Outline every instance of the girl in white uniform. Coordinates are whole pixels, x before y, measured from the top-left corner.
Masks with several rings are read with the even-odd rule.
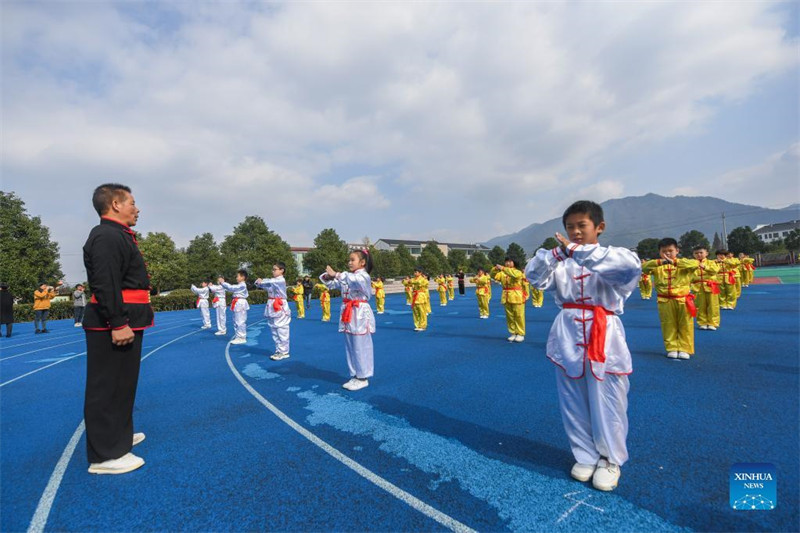
[[[200,309],[203,322],[201,329],[207,329],[211,328],[210,318],[209,303],[208,299],[210,293],[207,282],[203,281],[200,288],[196,287],[193,283],[190,288],[194,294],[198,296],[196,304],[196,307]]]
[[[339,331],[344,333],[347,361],[351,379],[342,386],[346,389],[353,391],[369,386],[368,378],[372,377],[374,368],[372,335],[375,331],[375,319],[369,301],[371,294],[371,279],[369,274],[372,269],[372,260],[367,250],[358,250],[350,253],[348,261],[349,273],[337,273],[328,265],[325,273],[320,276],[320,280],[330,289],[340,289],[342,297]]]
[[[208,287],[213,296],[211,304],[211,307],[215,309],[216,317],[217,331],[214,335],[226,335],[226,311],[227,307],[226,300],[226,293],[225,288],[221,285],[215,285],[209,282]]]
[[[535,288],[553,292],[556,305],[562,309],[555,319],[548,338],[546,355],[556,366],[556,378],[562,419],[576,463],[571,470],[572,477],[581,481],[592,479],[595,488],[608,491],[617,487],[621,466],[628,458],[626,442],[628,427],[627,413],[628,375],[632,373],[631,355],[626,343],[624,329],[619,316],[623,314],[624,303],[638,284],[641,273],[641,263],[634,253],[625,248],[600,246],[596,238],[605,229],[602,208],[594,202],[579,201],[564,212],[563,221],[569,240],[556,233],[561,246],[551,249],[540,249],[526,267],[525,274]]]
[[[275,346],[276,352],[270,358],[276,361],[291,357],[289,351],[290,329],[291,315],[287,300],[287,289],[284,276],[285,270],[285,263],[279,262],[272,266],[273,277],[266,279],[256,279],[255,286],[268,292],[268,299],[264,315],[267,319]]]
[[[218,283],[227,291],[232,293],[232,298],[231,309],[234,315],[233,321],[235,334],[230,344],[246,344],[246,332],[247,312],[250,308],[247,299],[249,295],[246,284],[247,272],[243,270],[239,270],[236,275],[237,283],[233,284],[226,283],[222,277],[218,278]]]

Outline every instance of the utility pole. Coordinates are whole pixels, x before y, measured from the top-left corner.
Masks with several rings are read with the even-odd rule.
[[[723,248],[727,250],[728,249],[727,238],[727,233],[725,221],[725,215],[723,211],[722,213],[722,230],[723,228],[722,240]]]

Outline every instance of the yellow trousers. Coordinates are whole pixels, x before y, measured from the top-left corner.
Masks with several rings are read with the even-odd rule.
[[[422,303],[413,306],[412,311],[415,328],[423,329],[427,329],[427,316],[426,305]]]
[[[479,316],[489,316],[489,295],[477,295],[478,304],[479,310]]]
[[[448,287],[448,294],[449,300],[454,300],[455,295],[455,291],[454,287]]]
[[[299,297],[296,302],[297,306],[297,318],[304,318],[305,316],[305,312],[304,301],[302,297]]]
[[[652,283],[645,284],[640,282],[639,285],[640,292],[642,299],[650,299],[652,295]]]
[[[427,314],[431,314],[432,312],[431,305],[431,301],[430,294],[425,304],[426,306],[426,310]]]
[[[730,285],[726,283],[721,283],[720,286],[719,302],[721,307],[728,307],[735,308],[737,300],[736,289],[736,285]]]
[[[542,307],[544,298],[544,294],[543,292],[539,292],[537,293],[533,293],[531,301],[533,307]]]
[[[325,300],[327,301],[321,302],[322,314],[322,321],[329,321],[331,317],[331,313],[330,300]]]
[[[658,310],[661,323],[661,328],[665,347],[667,352],[676,351],[694,354],[694,334],[693,319],[687,309],[684,301],[676,300],[669,300],[662,302],[658,302]]]
[[[445,306],[447,305],[447,292],[445,289],[441,289],[437,292],[439,292],[440,301],[440,305]]]
[[[376,298],[376,310],[381,313],[384,312],[385,302],[385,297]]]
[[[697,308],[697,321],[698,325],[720,327],[720,295],[702,291],[696,294],[695,304]]]
[[[510,334],[525,336],[525,303],[518,304],[506,303],[504,305],[506,316],[508,330]]]
[[[406,296],[406,302],[409,306],[412,302],[412,293],[410,290],[406,290],[405,292]]]
[[[736,289],[736,293],[737,299],[741,296],[742,288],[742,278],[740,277],[736,279],[736,286],[735,284]],[[735,303],[734,306],[735,308]]]

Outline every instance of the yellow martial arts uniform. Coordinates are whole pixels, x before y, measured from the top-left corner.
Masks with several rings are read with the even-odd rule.
[[[483,275],[470,278],[470,282],[476,284],[476,293],[478,304],[480,317],[489,317],[489,305],[491,278],[485,274]]]
[[[375,291],[376,309],[378,314],[384,314],[385,298],[384,284],[381,280],[377,280],[372,283],[372,287]]]
[[[730,259],[726,258],[723,260],[716,260],[721,264],[721,268],[719,272],[720,286],[720,305],[721,309],[734,309],[736,305],[738,296],[736,292],[736,279],[734,271],[736,267]]]
[[[536,288],[530,287],[531,294],[531,298],[532,306],[539,308],[543,306],[544,291]]]
[[[430,295],[430,290],[429,286],[430,282],[430,279],[424,276],[423,275],[428,283],[427,287],[426,292],[428,292],[428,296],[426,306],[427,315],[432,313],[431,303],[432,299]]]
[[[750,257],[745,257],[740,260],[742,264],[741,268],[742,278],[742,285],[747,288],[753,280],[754,276],[755,267],[754,265],[755,259]]]
[[[427,329],[427,317],[430,297],[429,299],[428,279],[421,275],[412,279],[410,285],[412,289],[412,310],[415,328],[422,330]]]
[[[412,305],[412,295],[411,278],[405,278],[402,282],[404,289],[406,297],[406,305]]]
[[[719,327],[720,323],[719,282],[718,274],[721,265],[715,261],[706,259],[699,264],[704,268],[698,267],[693,274],[691,286],[692,291],[696,296],[695,304],[697,308],[697,324],[700,326],[708,326]]]
[[[451,275],[447,275],[446,277],[448,293],[448,299],[450,300],[454,300],[455,293],[454,280],[453,276]]]
[[[313,287],[319,291],[319,299],[322,311],[322,321],[329,322],[331,317],[330,310],[330,294],[329,290],[327,286],[321,283],[318,283]]]
[[[439,276],[435,278],[435,281],[438,285],[438,291],[440,299],[440,306],[447,306],[447,284],[445,276]]]
[[[659,259],[647,261],[642,264],[643,272],[653,275],[655,284],[661,328],[665,347],[667,352],[684,352],[688,354],[694,354],[694,336],[693,317],[690,313],[690,306],[693,307],[694,296],[690,292],[690,284],[694,272],[700,264],[696,259],[678,258],[674,264],[668,264]]]
[[[513,335],[525,336],[525,304],[526,300],[523,283],[525,280],[523,272],[513,267],[505,267],[501,270],[496,267],[492,268],[492,275],[494,279],[502,284],[503,290],[501,301],[505,308],[508,331]]]
[[[639,285],[640,292],[642,299],[647,300],[651,299],[652,293],[652,281],[650,275],[643,273],[640,278]]]
[[[736,295],[736,301],[735,299],[732,306],[735,310],[738,299],[741,295],[742,289],[742,277],[740,268],[741,266],[741,261],[737,258],[730,258],[730,260],[734,266],[733,265],[733,270],[735,279]]]
[[[304,293],[304,289],[302,283],[299,283],[292,288],[292,297],[293,301],[297,304],[297,318],[301,319],[305,317],[304,299],[303,297]]]

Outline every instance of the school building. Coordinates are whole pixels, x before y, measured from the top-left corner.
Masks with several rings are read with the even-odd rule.
[[[374,243],[374,247],[379,250],[394,251],[401,243],[405,246],[414,258],[418,258],[422,250],[431,240],[422,241],[418,240],[384,239],[380,239]],[[479,251],[487,255],[491,249],[481,244],[442,243],[434,241],[445,256],[452,250],[463,250],[469,259],[474,253]]]
[[[769,243],[773,242],[777,240],[786,238],[793,230],[800,229],[800,221],[796,220],[792,221],[761,226],[757,226],[754,232],[762,242]]]

